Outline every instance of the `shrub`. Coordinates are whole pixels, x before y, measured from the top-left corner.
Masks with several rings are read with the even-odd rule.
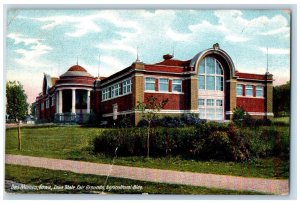
[[[233,122],[240,127],[242,124],[243,118],[244,120],[245,113],[244,109],[241,107],[236,107],[235,109],[234,107],[233,116]]]
[[[197,127],[175,128],[152,128],[150,134],[150,156],[167,156],[165,155],[181,156],[187,158],[210,160],[210,159],[219,160],[244,161],[249,157],[247,146],[235,129],[231,130],[229,125],[212,122],[207,123],[200,123]],[[146,143],[147,137],[147,133],[146,128],[124,128],[122,129],[111,129],[103,131],[99,136],[94,139],[93,144],[93,151],[113,155],[117,146],[118,148],[118,156],[145,156],[147,151]]]
[[[175,117],[167,116],[160,118],[153,119],[152,123],[152,127],[167,127],[171,128],[178,127],[192,126],[207,121],[197,117],[196,115],[190,114],[184,114],[179,117]],[[140,127],[144,127],[148,126],[148,122],[144,119],[142,119],[138,124],[137,126]]]

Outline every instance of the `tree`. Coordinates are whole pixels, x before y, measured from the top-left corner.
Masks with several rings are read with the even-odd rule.
[[[10,81],[6,83],[6,101],[7,99],[6,107],[6,111],[10,118],[14,119],[17,122],[19,122],[18,129],[18,150],[21,150],[21,133],[20,120],[25,117],[28,113],[28,109],[27,96],[20,82],[13,81],[13,82]]]
[[[20,120],[25,117],[28,113],[28,109],[27,96],[20,82],[13,81],[13,82],[10,81],[6,83],[6,97],[7,101],[6,106],[6,111],[10,118],[15,120],[16,121]]]
[[[160,102],[158,102],[158,99],[152,95],[146,99],[147,101],[147,103],[138,101],[138,105],[137,105],[136,109],[141,112],[142,116],[142,118],[146,120],[148,124],[147,129],[147,158],[149,158],[150,150],[150,133],[151,127],[153,120],[157,118],[157,115],[163,107],[167,104],[168,100],[169,99],[164,99]]]
[[[32,115],[35,119],[36,115],[36,103],[32,103],[30,107],[30,115]]]
[[[273,104],[274,112],[275,116],[282,116],[289,115],[290,113],[290,93],[291,95],[290,88],[290,82],[289,80],[286,84],[275,86],[273,90]]]

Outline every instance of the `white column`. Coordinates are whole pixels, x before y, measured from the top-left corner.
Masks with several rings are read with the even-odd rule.
[[[58,103],[59,92],[57,91],[55,96],[56,106],[56,113],[59,113],[59,101]]]
[[[76,113],[75,106],[76,96],[76,92],[75,91],[77,90],[73,89],[72,90],[72,113],[76,114],[74,113]]]
[[[87,90],[87,113],[90,113],[90,90]]]
[[[63,103],[62,98],[62,90],[59,90],[59,113],[62,113],[62,107]]]

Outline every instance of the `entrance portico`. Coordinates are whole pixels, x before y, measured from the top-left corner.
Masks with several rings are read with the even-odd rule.
[[[57,102],[56,108],[57,106],[56,113],[56,121],[61,122],[86,122],[91,112],[90,107],[91,107],[90,103],[90,94],[92,90],[91,88],[79,87],[73,87],[71,88],[58,88],[56,92],[56,104]]]

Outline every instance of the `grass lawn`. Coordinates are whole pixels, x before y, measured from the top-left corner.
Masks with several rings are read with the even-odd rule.
[[[287,125],[291,124],[290,123],[290,117],[274,117],[272,120],[275,124],[279,122],[282,123],[286,124]]]
[[[40,168],[28,167],[13,165],[6,165],[5,170],[5,176],[6,180],[10,180],[24,184],[36,186],[52,186],[50,187],[59,186],[72,185],[76,188],[73,190],[62,189],[50,190],[29,190],[25,191],[6,189],[7,192],[32,193],[101,193],[103,190],[88,190],[83,187],[90,186],[97,186],[103,189],[106,177],[86,174],[78,174],[66,171],[51,170]],[[232,195],[246,195],[261,194],[261,193],[246,191],[236,191],[211,188],[188,186],[184,185],[168,184],[157,183],[140,181],[118,178],[109,177],[106,185],[108,188],[104,193],[131,194],[139,194],[143,193],[156,194],[196,194],[205,195],[210,194],[217,195],[215,194]],[[122,186],[120,185],[133,187],[135,185],[139,187],[134,190],[131,189],[119,190],[114,189],[109,191],[109,186]],[[76,189],[79,184],[82,189]]]
[[[53,158],[88,161],[103,163],[111,163],[113,159],[107,156],[91,154],[89,147],[90,141],[103,130],[99,128],[90,128],[75,126],[68,127],[28,128],[22,128],[22,151],[17,151],[17,129],[6,129],[6,154],[18,154]],[[289,162],[275,158],[261,159],[246,163],[223,162],[209,161],[208,162],[189,160],[185,160],[178,157],[173,157],[153,158],[147,159],[144,157],[120,157],[115,160],[115,164],[119,165],[143,167],[175,170],[208,173],[230,175],[250,177],[277,178],[288,178],[289,172]],[[280,128],[284,128],[284,131],[288,133],[288,127],[279,127]]]

